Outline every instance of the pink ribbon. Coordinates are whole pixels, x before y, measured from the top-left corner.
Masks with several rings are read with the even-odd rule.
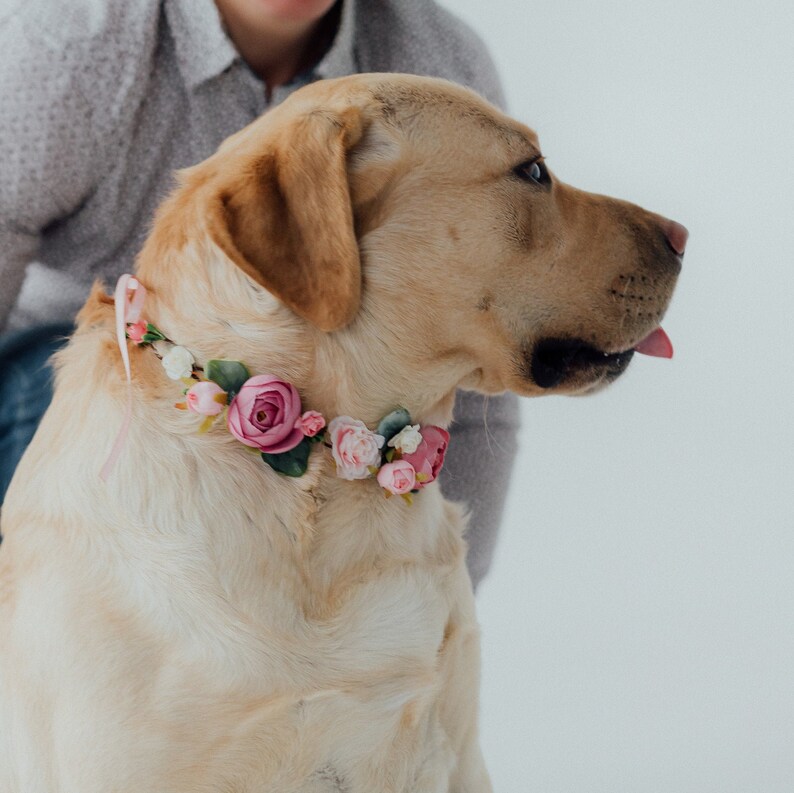
[[[100,479],[106,482],[109,475],[120,455],[127,438],[132,415],[132,395],[130,362],[126,334],[126,326],[139,320],[146,294],[146,288],[131,274],[124,274],[118,280],[114,294],[117,341],[125,369],[127,384],[127,400],[122,425],[109,455],[100,473]]]

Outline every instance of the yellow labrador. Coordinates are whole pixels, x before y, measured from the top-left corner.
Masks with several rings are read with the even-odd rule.
[[[412,505],[385,495],[373,478],[349,481],[337,477],[332,453],[320,443],[313,447],[303,477],[285,478],[248,451],[219,423],[200,434],[195,414],[173,409],[182,394],[151,348],[130,346],[132,411],[129,433],[106,483],[97,476],[124,415],[128,391],[114,329],[113,302],[96,288],[68,348],[61,354],[55,399],[17,472],[4,507],[0,559],[0,789],[5,793],[196,791],[263,793],[484,792],[491,789],[477,742],[478,634],[464,556],[463,517],[432,484],[419,490]],[[407,76],[365,75],[311,85],[226,142],[215,156],[180,175],[180,186],[162,207],[138,263],[138,279],[149,289],[146,318],[203,364],[212,359],[244,360],[252,373],[271,373],[297,387],[304,406],[328,416],[351,415],[373,429],[384,414],[403,405],[418,424],[447,424],[457,387],[491,393],[583,393],[599,388],[622,373],[636,348],[661,355],[665,340],[659,326],[679,271],[686,235],[684,227],[632,205],[569,188],[547,172],[535,134],[466,90],[442,81]]]

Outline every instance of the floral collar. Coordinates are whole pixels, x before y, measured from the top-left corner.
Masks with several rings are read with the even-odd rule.
[[[116,290],[117,328],[124,327],[124,336],[138,346],[151,346],[160,359],[168,377],[184,384],[184,401],[175,403],[175,407],[204,417],[197,429],[205,433],[220,417],[230,433],[243,444],[259,452],[263,460],[276,471],[290,477],[300,477],[306,472],[312,445],[322,444],[331,449],[338,477],[349,480],[375,478],[387,497],[398,494],[411,504],[413,494],[435,481],[442,467],[450,436],[445,429],[431,425],[412,424],[409,412],[400,406],[387,414],[373,432],[362,422],[348,416],[337,416],[329,422],[316,410],[303,410],[300,396],[295,386],[271,374],[251,375],[244,363],[234,360],[209,360],[204,367],[198,366],[189,350],[172,342],[160,330],[140,316],[145,290],[132,276],[121,276],[128,279]],[[129,288],[144,290],[136,295],[137,305],[127,297]]]

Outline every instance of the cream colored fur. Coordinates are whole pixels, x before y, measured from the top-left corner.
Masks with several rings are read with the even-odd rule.
[[[126,388],[113,333],[113,306],[97,289],[84,309],[74,339],[59,357],[56,396],[12,483],[3,512],[0,558],[0,791],[4,793],[140,793],[144,791],[482,793],[491,789],[477,742],[478,634],[465,560],[462,510],[444,501],[436,484],[417,494],[413,506],[385,497],[373,480],[350,482],[336,478],[330,452],[315,448],[305,477],[290,480],[273,472],[220,426],[199,435],[196,416],[172,409],[182,394],[149,349],[131,349],[133,416],[128,440],[106,484],[98,476],[122,419]],[[297,385],[306,408],[358,417],[370,425],[399,404],[421,423],[448,424],[456,387],[539,394],[528,368],[533,343],[543,335],[585,335],[605,351],[629,349],[654,328],[675,282],[657,242],[659,218],[630,205],[581,193],[557,182],[548,191],[515,178],[513,167],[540,154],[535,134],[457,86],[421,78],[373,75],[313,85],[229,140],[213,158],[181,175],[181,186],[160,211],[137,272],[151,292],[144,314],[201,362],[216,357],[244,360],[254,373],[271,372]],[[659,314],[645,317],[614,288],[628,275],[650,279]],[[552,390],[575,393],[597,387],[604,379],[594,374]]]

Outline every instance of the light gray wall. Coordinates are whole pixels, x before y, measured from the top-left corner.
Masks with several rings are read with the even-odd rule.
[[[522,448],[495,567],[478,595],[484,642],[483,742],[496,790],[549,793],[793,793],[794,784],[794,182],[794,6],[783,2],[736,3],[626,0],[599,3],[449,0],[445,4],[472,23],[489,44],[503,76],[512,113],[538,130],[548,165],[561,179],[584,188],[625,198],[685,223],[691,234],[678,291],[664,325],[677,350],[673,361],[638,358],[614,388],[590,399],[550,398],[525,402]]]

